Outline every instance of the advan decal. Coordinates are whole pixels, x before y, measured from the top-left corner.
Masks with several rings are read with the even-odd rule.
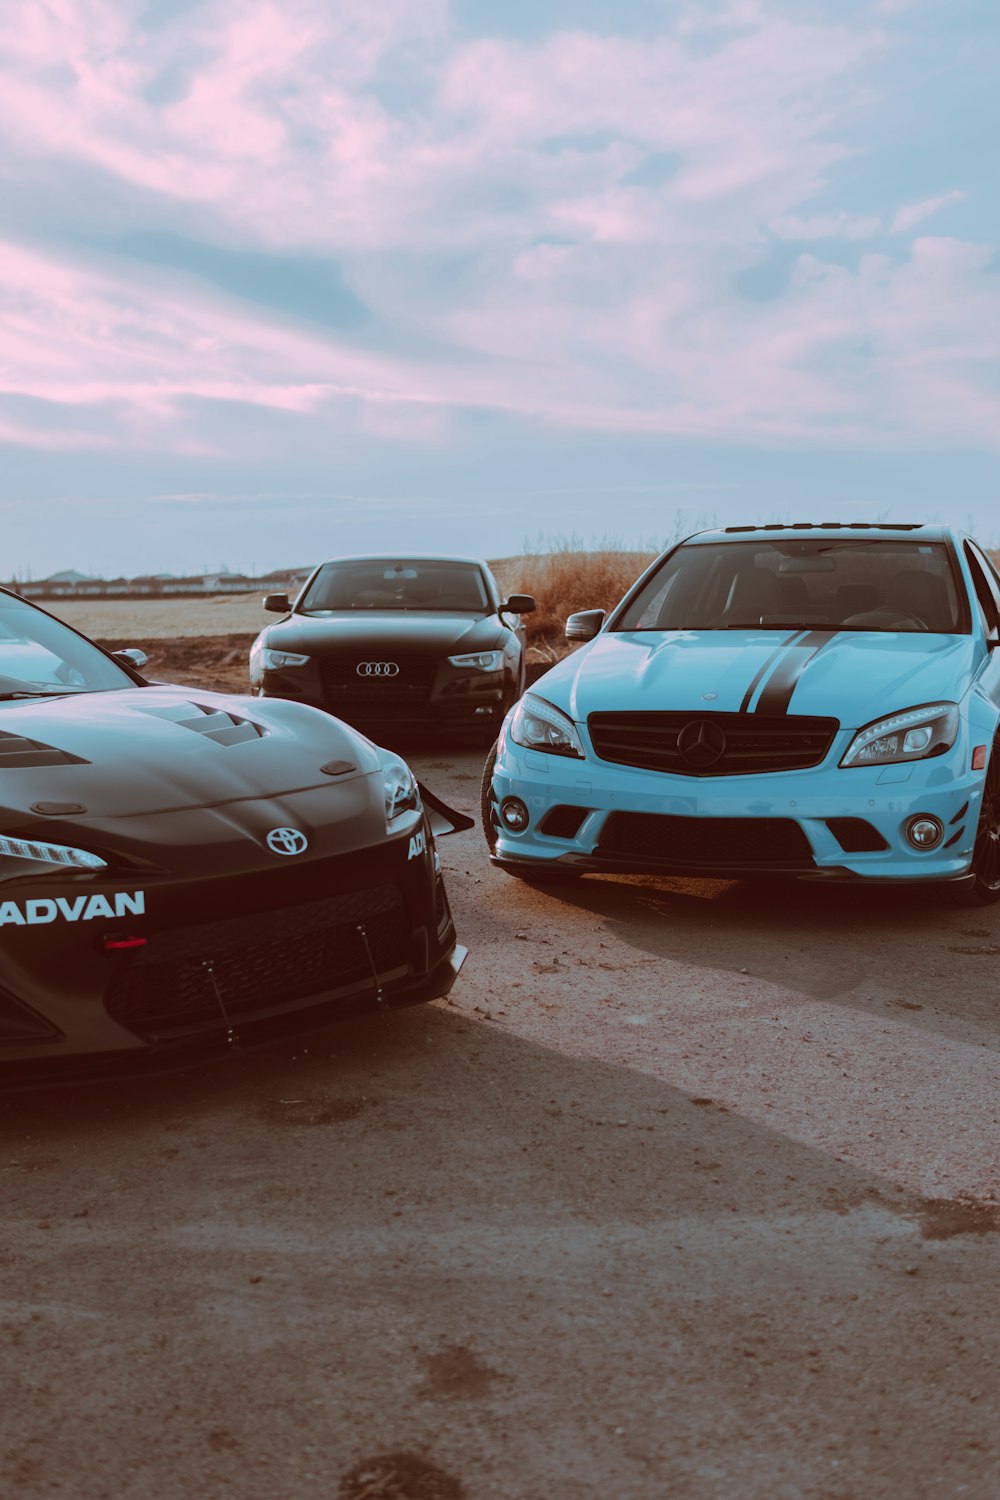
[[[30,899],[22,903],[10,900],[0,902],[0,927],[8,925],[42,925],[59,921],[76,922],[93,920],[99,918],[112,919],[130,915],[142,916],[145,910],[145,896],[143,891],[119,892],[108,895],[96,893],[89,896],[42,898]]]

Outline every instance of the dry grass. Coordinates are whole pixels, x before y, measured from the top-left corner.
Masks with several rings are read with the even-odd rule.
[[[567,542],[543,552],[528,553],[491,564],[505,593],[521,592],[533,595],[538,602],[538,610],[525,618],[530,647],[535,660],[556,660],[568,650],[563,635],[566,617],[573,612],[586,609],[611,609],[655,556],[655,551],[623,551],[609,547],[596,550],[588,550]]]

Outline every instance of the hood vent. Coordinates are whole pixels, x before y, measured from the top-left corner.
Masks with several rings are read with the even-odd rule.
[[[15,734],[0,732],[0,770],[74,764],[89,764],[84,759],[57,748]]]
[[[267,732],[263,727],[252,721],[244,719],[233,713],[208,706],[190,702],[173,705],[143,707],[136,710],[173,723],[179,727],[188,729],[219,744],[228,746],[264,737]]]

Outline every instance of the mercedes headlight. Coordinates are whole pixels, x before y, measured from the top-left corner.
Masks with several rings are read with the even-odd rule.
[[[585,758],[583,747],[575,726],[570,718],[545,700],[532,694],[525,694],[518,702],[509,724],[508,733],[514,742],[523,747],[553,754],[576,758]]]
[[[406,762],[397,757],[391,757],[383,762],[382,771],[385,796],[386,823],[390,824],[404,813],[415,810],[419,807],[419,791],[416,779]]]
[[[0,855],[22,860],[26,860],[65,867],[93,870],[107,868],[107,861],[87,851],[72,847],[0,835]]]
[[[486,672],[501,670],[503,664],[504,654],[502,649],[448,657],[449,662],[453,667],[477,669]]]
[[[955,703],[938,703],[918,707],[881,719],[861,730],[856,734],[840,763],[843,768],[894,763],[924,759],[944,753],[953,745],[958,731],[959,711]]]

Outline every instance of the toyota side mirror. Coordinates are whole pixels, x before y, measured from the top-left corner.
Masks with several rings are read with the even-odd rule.
[[[606,611],[598,609],[574,613],[567,618],[565,628],[565,637],[568,641],[577,642],[584,642],[594,639],[599,632],[604,622]]]
[[[276,613],[286,613],[291,611],[291,605],[287,593],[274,593],[263,597],[263,607],[265,611]]]
[[[124,648],[111,653],[114,659],[118,661],[131,670],[141,672],[148,663],[148,656],[139,648]]]
[[[499,613],[508,612],[520,615],[531,613],[537,609],[537,604],[534,597],[526,594],[511,594],[499,607]]]

